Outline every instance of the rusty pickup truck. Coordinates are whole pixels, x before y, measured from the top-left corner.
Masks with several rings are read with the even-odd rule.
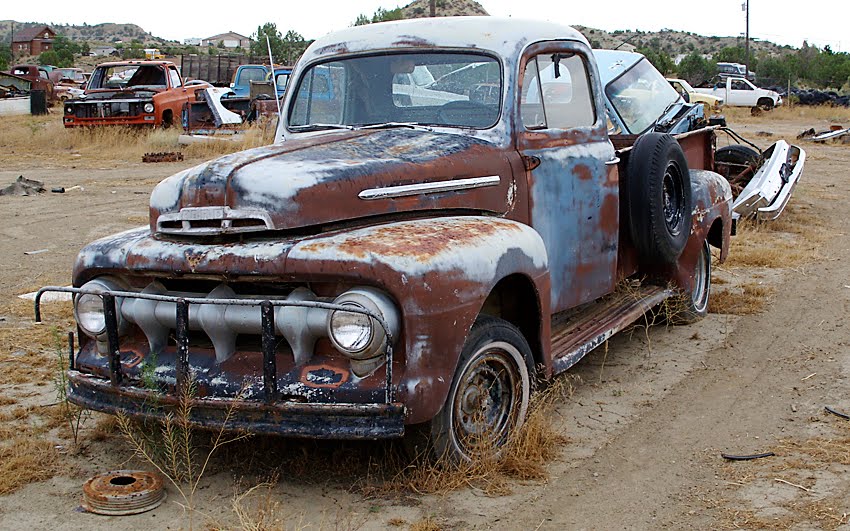
[[[563,372],[618,331],[670,298],[678,309],[670,318],[691,323],[707,313],[713,245],[720,261],[726,259],[732,226],[730,186],[713,168],[714,129],[707,128],[676,136],[660,133],[609,137],[600,75],[586,38],[566,25],[471,16],[394,22],[345,29],[314,41],[296,66],[273,145],[228,155],[185,170],[162,181],[150,195],[150,225],[95,241],[78,254],[71,288],[43,287],[73,293],[79,340],[71,348],[69,400],[87,408],[153,418],[165,416],[191,381],[191,421],[198,425],[316,438],[394,438],[411,431],[429,434],[435,450],[462,459],[472,459],[480,445],[501,446],[524,420],[535,379]]]
[[[84,93],[80,97],[65,101],[63,122],[66,128],[111,125],[167,127],[179,122],[184,105],[195,100],[195,92],[212,86],[207,83],[185,84],[177,68],[173,63],[165,61],[124,61],[99,64],[92,74]]]

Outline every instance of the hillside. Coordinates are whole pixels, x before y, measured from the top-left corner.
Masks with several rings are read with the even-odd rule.
[[[743,38],[737,37],[704,36],[693,33],[666,29],[656,32],[647,32],[635,30],[620,30],[611,32],[579,25],[573,26],[583,33],[595,48],[615,48],[623,44],[629,44],[637,48],[646,47],[659,48],[672,56],[689,53],[693,51],[704,54],[710,54],[718,51],[725,47],[744,46]],[[768,41],[760,41],[750,40],[750,46],[753,53],[765,52],[771,54],[783,53],[794,49],[789,46],[781,46]]]
[[[57,33],[75,41],[86,41],[92,43],[109,43],[121,41],[126,42],[137,39],[145,43],[165,43],[165,40],[152,35],[137,25],[133,24],[105,23],[94,25],[83,24],[79,26],[66,24],[60,24],[41,22],[27,22],[23,23],[4,19],[0,24],[0,42],[9,42],[13,23],[15,32],[27,27],[47,24]]]
[[[436,0],[436,16],[440,17],[451,16],[475,15],[478,16],[488,16],[489,14],[476,0]],[[430,0],[415,0],[402,8],[402,13],[405,18],[422,18],[430,16]]]

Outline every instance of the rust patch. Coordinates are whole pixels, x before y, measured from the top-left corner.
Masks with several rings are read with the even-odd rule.
[[[600,211],[600,216],[599,227],[605,234],[616,235],[619,231],[619,199],[617,194],[612,193],[605,196]]]
[[[573,169],[573,173],[579,180],[586,181],[590,181],[593,177],[591,170],[588,166],[583,164],[578,164]]]
[[[350,376],[350,372],[343,370],[340,373],[340,367],[333,367],[322,365],[312,365],[303,367],[300,377],[300,381],[306,386],[314,388],[333,389],[338,388],[348,381]]]
[[[420,262],[425,262],[451,248],[462,248],[470,243],[485,239],[500,231],[507,229],[519,232],[520,228],[513,224],[501,223],[495,220],[485,223],[478,221],[450,221],[434,220],[426,226],[392,225],[377,228],[361,237],[349,237],[337,242],[320,241],[302,246],[301,250],[305,252],[314,252],[334,248],[342,253],[362,259],[369,255],[412,257]]]

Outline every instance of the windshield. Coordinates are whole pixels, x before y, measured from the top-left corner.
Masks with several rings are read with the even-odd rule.
[[[164,69],[157,65],[118,65],[116,66],[102,66],[97,68],[89,84],[89,89],[121,89],[131,87],[143,87],[166,88],[166,79]]]
[[[663,115],[670,105],[679,99],[679,95],[660,73],[645,59],[641,59],[638,63],[618,78],[608,84],[605,90],[608,98],[630,133],[635,134],[642,133],[651,127]]]
[[[489,128],[498,121],[502,87],[502,77],[499,63],[492,57],[476,54],[436,53],[399,53],[346,59],[315,65],[307,69],[302,76],[288,112],[290,130],[294,131],[316,129],[332,126],[358,127],[367,125],[399,123],[480,128]]]

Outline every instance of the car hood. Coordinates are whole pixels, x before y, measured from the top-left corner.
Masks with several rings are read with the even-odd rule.
[[[163,234],[198,235],[292,229],[325,225],[360,218],[429,210],[460,210],[505,214],[512,204],[515,188],[507,152],[483,140],[461,135],[394,128],[381,130],[335,132],[234,153],[189,169],[167,178],[154,189],[150,203],[150,230]]]

